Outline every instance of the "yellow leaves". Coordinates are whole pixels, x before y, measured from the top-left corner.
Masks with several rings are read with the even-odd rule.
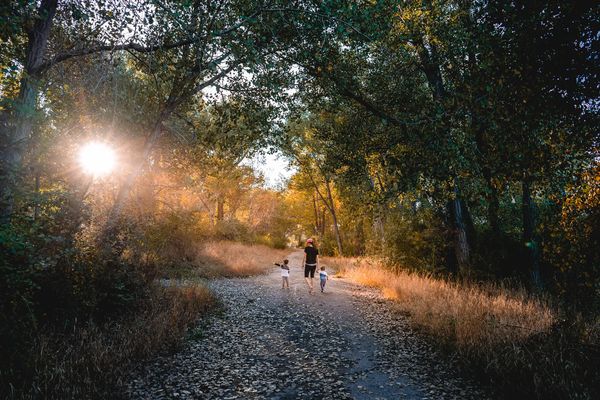
[[[335,116],[335,123],[341,125],[345,123],[346,121],[346,116],[339,114]]]
[[[303,129],[303,133],[305,138],[310,140],[311,139],[315,137],[316,131],[314,128],[306,127]]]
[[[407,33],[414,31],[416,27],[423,27],[425,21],[429,20],[431,12],[428,10],[418,7],[402,7],[395,15],[395,23],[393,27],[394,31],[398,34]]]

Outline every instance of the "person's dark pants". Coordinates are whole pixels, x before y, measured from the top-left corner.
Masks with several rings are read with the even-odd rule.
[[[310,278],[314,278],[315,273],[316,269],[316,265],[312,266],[308,265],[305,265],[304,275],[306,279],[307,278],[310,276]]]

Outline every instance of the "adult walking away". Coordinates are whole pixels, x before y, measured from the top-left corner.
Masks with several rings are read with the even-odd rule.
[[[309,238],[306,243],[303,260],[305,281],[309,287],[309,293],[313,294],[313,279],[317,268],[319,263],[318,253],[318,249],[314,245],[314,240],[311,238]]]

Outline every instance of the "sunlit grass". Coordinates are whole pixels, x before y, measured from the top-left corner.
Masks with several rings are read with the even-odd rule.
[[[386,268],[382,262],[363,258],[335,258],[322,260],[347,279],[355,283],[380,289],[384,297],[390,300],[397,310],[408,315],[410,323],[433,339],[473,376],[483,380],[499,391],[501,398],[595,398],[600,389],[597,383],[599,334],[597,317],[572,316],[567,319],[564,311],[549,305],[548,301],[525,291],[512,289],[496,284],[481,284],[447,281],[430,276],[402,271],[395,273]]]
[[[264,245],[248,244],[230,241],[211,241],[198,243],[186,251],[189,262],[177,264],[162,271],[167,277],[184,278],[206,278],[229,277],[245,277],[265,273],[272,267],[274,262],[280,262],[292,251],[288,249],[275,249]]]
[[[225,269],[220,275],[231,276],[249,276],[263,273],[272,268],[274,262],[281,262],[291,251],[287,249],[276,249],[261,245],[246,244],[228,241],[207,242],[199,247],[199,251],[200,257],[206,257],[209,262],[211,260],[216,261]]]
[[[548,331],[557,320],[556,312],[541,300],[531,296],[522,290],[511,290],[495,285],[479,285],[449,282],[429,276],[401,271],[396,273],[386,269],[382,263],[366,259],[329,259],[325,261],[335,267],[341,275],[356,283],[381,289],[383,296],[396,302],[400,309],[410,314],[412,322],[418,327],[442,339],[454,342],[462,349],[483,349],[492,345],[519,342],[539,333]]]

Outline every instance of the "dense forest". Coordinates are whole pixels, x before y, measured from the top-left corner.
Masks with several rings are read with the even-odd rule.
[[[216,239],[283,247],[300,245],[308,237],[315,237],[324,255],[378,258],[393,272],[412,271],[454,282],[498,284],[545,299],[562,315],[554,328],[573,350],[573,371],[591,381],[583,354],[597,354],[599,340],[600,274],[600,5],[582,1],[530,1],[272,0],[8,0],[0,4],[0,397],[54,397],[61,378],[50,372],[57,354],[69,343],[140,323],[140,317],[176,321],[178,327],[129,357],[144,357],[175,342],[211,300],[208,293],[166,290],[155,283],[162,276],[181,276],[198,267],[198,246]],[[293,176],[276,188],[265,185],[265,176],[249,162],[273,153],[288,160]]]

